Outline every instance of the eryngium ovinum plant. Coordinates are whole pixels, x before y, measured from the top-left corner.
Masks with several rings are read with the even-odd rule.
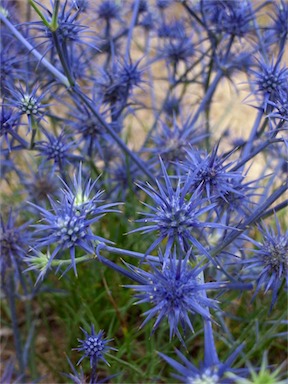
[[[1,30],[1,258],[2,338],[1,374],[3,383],[59,382],[80,383],[187,383],[191,384],[242,383],[284,383],[287,295],[288,234],[287,230],[288,70],[287,66],[288,6],[286,0],[196,0],[191,1],[151,0],[50,0],[4,1],[0,7]]]

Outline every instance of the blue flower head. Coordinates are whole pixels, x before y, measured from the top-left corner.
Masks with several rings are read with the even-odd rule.
[[[279,222],[275,216],[276,224],[276,231],[269,227],[259,227],[259,230],[262,236],[262,242],[255,241],[254,239],[248,238],[257,248],[253,250],[254,256],[241,262],[245,265],[245,269],[248,272],[255,268],[258,271],[254,296],[254,298],[261,288],[264,287],[266,294],[270,289],[272,292],[272,296],[271,309],[272,309],[277,299],[277,294],[283,282],[288,283],[288,231],[285,233],[282,232]]]
[[[273,110],[268,116],[268,117],[276,119],[279,119],[283,121],[288,121],[288,80],[287,83],[286,88],[281,90],[277,93],[273,102],[268,102],[268,104],[275,108]],[[286,122],[286,128],[284,124],[283,127],[284,128],[287,129],[287,124]]]
[[[29,223],[26,223],[18,227],[16,223],[16,219],[11,210],[6,223],[1,214],[0,217],[0,271],[2,283],[4,284],[5,278],[7,272],[13,272],[14,277],[16,282],[21,280],[21,265],[30,245],[31,239],[31,234],[27,230]]]
[[[170,23],[164,22],[162,23],[158,29],[158,37],[161,38],[179,39],[181,40],[185,35],[185,24],[182,19],[178,19],[173,21],[173,19]]]
[[[283,41],[284,43],[287,38],[288,34],[288,4],[286,0],[280,0],[280,2],[274,2],[273,4],[275,11],[275,15],[273,15],[274,24],[273,27],[273,31],[275,35],[275,38],[276,42]]]
[[[96,187],[99,182],[99,176],[96,180],[92,181],[92,179],[88,178],[83,182],[82,162],[80,163],[78,171],[74,173],[73,181],[73,185],[71,187],[62,180],[64,187],[62,190],[62,192],[65,196],[69,204],[74,207],[75,214],[79,216],[86,217],[96,215],[100,218],[100,217],[109,212],[120,212],[117,210],[109,209],[114,206],[119,205],[119,203],[100,204],[104,202],[102,198],[105,191],[98,190]]]
[[[9,91],[10,95],[7,99],[7,105],[16,108],[18,116],[26,115],[28,121],[29,131],[32,127],[33,118],[37,123],[43,119],[48,107],[51,105],[43,103],[43,99],[47,96],[47,93],[51,91],[51,86],[45,91],[41,90],[39,86],[34,86],[32,90],[30,91],[28,84],[25,90],[20,83],[19,88],[15,87],[9,87]]]
[[[61,6],[57,16],[57,27],[55,31],[53,31],[41,22],[34,22],[30,23],[30,27],[33,27],[42,33],[42,42],[38,45],[45,46],[45,53],[55,47],[55,35],[62,48],[65,55],[67,55],[67,50],[75,48],[75,44],[84,45],[97,49],[93,43],[94,37],[90,34],[86,33],[90,28],[80,23],[78,19],[82,11],[81,7],[75,7],[75,3],[68,7],[67,8],[68,2],[65,0]],[[39,4],[46,16],[47,22],[51,24],[53,12],[42,4]]]
[[[156,179],[157,189],[148,184],[146,186],[138,185],[142,190],[153,199],[153,205],[143,204],[149,208],[150,212],[140,212],[146,218],[137,220],[139,222],[143,222],[149,224],[129,232],[143,231],[145,233],[157,231],[158,235],[156,239],[147,250],[147,254],[156,248],[165,238],[167,241],[165,251],[165,258],[172,248],[173,244],[178,244],[183,251],[187,252],[192,244],[203,254],[210,258],[208,253],[195,236],[200,234],[199,230],[206,227],[215,228],[223,228],[222,224],[202,222],[197,217],[214,208],[215,204],[209,204],[203,207],[200,206],[206,202],[201,196],[201,192],[199,188],[192,194],[190,193],[191,185],[191,180],[188,176],[183,183],[179,178],[176,188],[173,185],[172,178],[168,176],[166,169],[160,158],[161,167],[165,184],[163,185]]]
[[[37,243],[37,248],[52,246],[53,250],[46,270],[50,268],[53,258],[69,249],[71,260],[71,264],[77,276],[76,268],[75,255],[77,247],[89,254],[95,254],[96,244],[110,242],[103,238],[93,234],[91,226],[96,222],[107,212],[111,212],[110,207],[116,204],[99,205],[101,201],[99,198],[102,193],[100,192],[92,196],[95,185],[89,178],[86,182],[86,185],[82,186],[82,172],[80,167],[78,175],[74,179],[74,184],[72,190],[68,185],[64,183],[61,200],[56,202],[49,198],[52,210],[47,210],[40,206],[30,203],[33,206],[41,213],[42,217],[41,224],[34,225],[37,233],[42,234]]]
[[[1,150],[3,150],[7,149],[9,152],[15,149],[21,149],[26,147],[27,145],[26,141],[18,134],[19,122],[19,116],[13,109],[9,108],[2,104],[0,115],[0,134]],[[4,145],[7,148],[4,149]]]
[[[180,341],[184,344],[182,336],[179,330],[180,325],[184,330],[187,326],[194,333],[193,327],[190,319],[190,315],[200,314],[206,320],[212,319],[208,308],[217,309],[219,305],[217,301],[206,297],[206,291],[212,289],[222,289],[226,287],[226,282],[203,283],[200,277],[205,267],[192,267],[189,261],[191,252],[187,252],[183,258],[176,255],[176,248],[171,255],[170,253],[168,261],[164,260],[160,251],[159,258],[162,265],[159,267],[151,263],[151,273],[136,267],[127,265],[137,277],[137,281],[143,284],[126,286],[136,291],[137,304],[144,303],[150,303],[153,307],[143,314],[147,316],[141,326],[142,328],[151,318],[156,318],[152,331],[153,333],[162,321],[167,318],[170,329],[170,338],[176,334]]]
[[[39,154],[42,158],[42,165],[48,161],[52,161],[54,167],[56,167],[63,171],[63,167],[73,161],[82,159],[82,157],[74,154],[73,152],[77,146],[75,140],[74,142],[70,134],[66,134],[64,130],[57,136],[52,135],[52,134],[45,130],[43,131],[48,140],[46,141],[40,141],[36,143],[36,148],[39,152]]]
[[[201,364],[199,368],[189,361],[180,351],[176,350],[176,353],[181,362],[179,362],[162,353],[158,354],[179,373],[176,374],[174,373],[171,375],[182,382],[180,383],[191,384],[231,384],[235,381],[225,377],[225,373],[235,372],[235,369],[231,368],[231,366],[239,353],[241,352],[243,345],[241,345],[230,355],[224,363],[221,363],[219,360],[215,362],[207,361]]]
[[[171,163],[176,162],[182,161],[186,158],[187,150],[193,145],[202,141],[205,135],[198,132],[195,128],[190,126],[188,121],[184,121],[181,125],[177,122],[175,117],[175,115],[171,124],[162,123],[152,138],[153,144],[151,148],[150,147],[146,149],[147,151],[157,155],[157,163],[158,161],[159,155],[167,168]],[[174,168],[179,168],[177,163]]]
[[[267,103],[275,101],[275,97],[287,87],[288,67],[280,67],[281,54],[279,56],[276,62],[272,61],[273,62],[267,64],[264,58],[258,61],[258,66],[257,70],[250,70],[255,74],[255,78],[252,83],[255,87],[255,92],[261,94],[263,98],[264,103],[264,107],[266,110]]]
[[[99,20],[104,20],[108,23],[112,21],[113,19],[120,20],[121,20],[120,15],[121,17],[121,9],[118,3],[113,0],[105,0],[103,1],[102,1],[97,10]]]
[[[233,36],[242,37],[248,33],[253,25],[254,14],[249,0],[237,0],[232,2],[228,1],[216,0],[203,0],[200,4],[203,15],[208,28],[214,29],[216,33],[223,33],[227,35]]]
[[[231,162],[227,162],[227,160],[232,153],[230,153],[226,156],[221,156],[217,155],[219,144],[213,148],[212,153],[206,154],[193,149],[187,151],[186,159],[181,166],[190,174],[191,185],[192,191],[198,188],[206,195],[208,199],[214,201],[215,198],[221,198],[225,201],[225,194],[233,192],[236,194],[239,192],[235,188],[235,180],[239,180],[241,173],[229,170],[232,164]]]
[[[210,320],[204,320],[204,360],[199,364],[199,368],[189,361],[180,351],[176,350],[176,354],[181,361],[180,363],[164,354],[160,353],[158,354],[173,367],[180,374],[173,374],[171,375],[186,384],[224,384],[232,383],[231,379],[226,380],[225,375],[226,373],[238,371],[230,367],[243,348],[243,344],[238,346],[227,359],[224,363],[219,360],[215,344],[213,333],[212,324]],[[242,368],[240,371],[245,372]]]
[[[195,53],[195,48],[193,43],[193,39],[191,36],[187,37],[184,36],[180,39],[170,39],[165,43],[163,48],[160,48],[160,52],[159,57],[161,59],[165,58],[171,65],[177,66],[181,62],[187,63]]]
[[[112,378],[114,378],[117,374],[112,375],[102,379],[98,379],[98,375],[94,374],[97,373],[92,371],[92,373],[89,378],[88,376],[84,374],[83,368],[81,366],[79,372],[77,370],[68,357],[67,356],[67,360],[69,364],[71,371],[72,372],[68,374],[63,372],[63,376],[67,377],[70,380],[75,384],[101,384],[105,383],[110,382]]]
[[[111,350],[116,350],[116,349],[107,345],[107,344],[114,339],[106,339],[102,336],[104,336],[104,331],[100,330],[96,335],[94,325],[91,325],[91,332],[89,333],[85,331],[85,330],[81,328],[85,335],[85,339],[83,340],[78,339],[79,343],[80,343],[79,347],[74,349],[84,354],[77,363],[78,366],[85,357],[90,358],[90,364],[91,368],[95,368],[98,364],[100,360],[104,361],[108,366],[109,364],[105,357],[106,353]]]

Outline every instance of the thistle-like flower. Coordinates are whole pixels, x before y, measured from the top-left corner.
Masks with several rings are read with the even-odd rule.
[[[102,336],[104,336],[104,331],[100,330],[96,335],[94,325],[91,325],[91,329],[90,333],[81,328],[82,331],[84,332],[85,338],[84,340],[78,339],[79,343],[80,343],[79,347],[74,349],[84,354],[77,363],[78,366],[85,357],[89,358],[91,368],[94,369],[96,368],[100,360],[104,361],[108,366],[109,364],[104,356],[108,351],[113,350],[115,351],[116,349],[107,345],[107,344],[114,339],[106,339]]]
[[[240,192],[235,187],[235,181],[238,181],[241,176],[241,172],[229,171],[229,167],[233,164],[225,161],[232,155],[231,151],[227,156],[223,157],[217,155],[219,144],[215,146],[210,154],[204,154],[199,151],[192,149],[187,151],[187,157],[181,166],[190,174],[191,190],[194,191],[198,188],[206,195],[208,199],[214,201],[215,198],[221,198],[225,201],[225,195],[232,192],[240,195]]]
[[[258,272],[256,280],[256,289],[254,294],[254,298],[263,286],[266,294],[270,289],[272,292],[271,310],[276,302],[278,292],[283,282],[286,281],[286,286],[288,282],[288,231],[285,233],[282,232],[279,221],[275,217],[276,225],[276,231],[269,227],[264,226],[263,228],[258,228],[263,238],[262,242],[259,242],[249,237],[248,240],[257,247],[253,250],[254,256],[246,259],[241,262],[245,265],[244,271],[248,272],[254,269]]]
[[[227,359],[224,363],[220,362],[216,349],[211,322],[210,320],[204,320],[204,357],[203,362],[200,363],[199,368],[189,361],[180,351],[176,350],[176,353],[181,362],[180,363],[164,354],[160,353],[158,354],[173,367],[180,374],[172,374],[172,376],[178,379],[182,382],[186,384],[229,384],[233,382],[229,379],[226,379],[226,374],[228,373],[240,371],[245,374],[245,369],[236,370],[231,368],[231,366],[236,358],[243,348],[243,344],[238,346]]]
[[[145,233],[157,231],[159,235],[146,252],[148,254],[153,250],[163,241],[167,238],[165,256],[167,256],[172,248],[173,244],[179,244],[182,251],[187,252],[192,244],[203,254],[210,258],[208,253],[195,236],[195,233],[200,234],[199,229],[206,228],[223,228],[223,226],[217,223],[201,222],[198,217],[214,208],[215,204],[209,204],[208,206],[200,207],[205,201],[201,196],[201,192],[198,188],[192,195],[190,192],[191,181],[188,176],[183,184],[178,178],[177,188],[173,187],[172,178],[168,176],[166,169],[161,159],[160,160],[162,171],[164,177],[165,185],[161,185],[156,179],[157,189],[148,184],[146,186],[138,185],[142,190],[153,199],[155,204],[151,205],[145,203],[143,204],[149,208],[150,212],[140,212],[146,218],[137,220],[137,222],[152,223],[129,232],[143,231]]]
[[[98,190],[96,187],[99,182],[99,176],[96,180],[92,181],[92,179],[88,178],[83,182],[82,177],[82,164],[81,162],[77,173],[74,173],[73,184],[71,188],[62,180],[64,187],[62,190],[62,192],[65,196],[69,204],[74,207],[75,214],[79,216],[90,217],[97,215],[98,219],[99,219],[105,214],[109,212],[120,212],[114,209],[109,209],[114,206],[119,205],[119,203],[114,203],[102,204],[104,199],[102,199],[104,192],[103,190]]]
[[[6,144],[6,148],[2,145],[1,151],[7,149],[9,153],[11,150],[20,149],[27,147],[27,142],[18,134],[19,122],[19,115],[12,110],[13,109],[8,108],[4,105],[2,105],[0,115],[0,140],[1,144]]]
[[[203,15],[204,21],[207,27],[212,29],[217,33],[223,33],[227,35],[233,36],[242,37],[248,33],[254,27],[252,22],[255,17],[251,7],[250,2],[246,0],[242,1],[238,0],[231,2],[227,1],[215,0],[204,0],[200,3],[201,5],[201,10]]]
[[[75,44],[84,45],[97,49],[93,43],[93,36],[85,32],[89,31],[89,27],[82,24],[78,21],[79,16],[84,9],[80,7],[74,7],[73,1],[68,9],[68,2],[64,0],[63,4],[59,10],[57,20],[57,28],[53,31],[41,22],[30,22],[29,24],[30,28],[35,28],[38,32],[37,38],[42,38],[41,43],[37,47],[45,45],[45,51],[44,55],[50,50],[55,47],[55,37],[65,53],[66,54],[68,50],[75,48]],[[42,8],[48,24],[50,24],[52,20],[53,11],[51,11],[45,6],[39,3],[38,5]]]
[[[31,92],[27,84],[25,91],[20,83],[18,88],[13,86],[13,90],[10,86],[9,91],[10,95],[7,99],[6,105],[16,108],[18,116],[26,115],[28,122],[29,130],[31,130],[33,124],[33,120],[39,123],[44,117],[46,111],[47,113],[47,108],[52,104],[43,104],[42,100],[46,98],[47,93],[51,91],[50,87],[46,91],[42,91],[39,86],[34,86]]]
[[[171,358],[164,354],[159,353],[160,356],[179,373],[170,375],[177,379],[182,383],[189,384],[231,384],[236,382],[225,375],[235,371],[231,366],[239,353],[241,352],[242,346],[240,346],[232,353],[224,363],[222,363],[218,360],[216,363],[210,364],[211,362],[207,361],[198,368],[183,355],[180,351],[176,350],[176,353],[181,362],[181,363]]]
[[[268,102],[268,104],[275,108],[274,109],[267,117],[279,119],[282,121],[288,121],[288,81],[287,84],[286,88],[279,91],[275,97],[274,101],[272,102]],[[283,125],[283,128],[287,130],[287,122],[286,125]]]
[[[192,267],[189,261],[192,252],[187,252],[184,257],[177,255],[175,247],[172,255],[171,253],[168,260],[164,260],[161,252],[159,253],[160,267],[151,262],[151,272],[146,271],[131,265],[127,265],[137,278],[135,280],[143,283],[138,285],[127,285],[126,287],[131,288],[138,292],[135,297],[138,299],[137,304],[146,303],[150,303],[154,306],[143,314],[147,316],[141,326],[142,327],[155,316],[156,318],[152,331],[153,333],[162,321],[167,318],[170,329],[170,340],[175,334],[178,338],[184,344],[182,336],[179,330],[179,324],[185,330],[187,326],[194,333],[193,327],[190,319],[190,315],[200,314],[205,320],[211,320],[209,309],[218,309],[218,301],[206,297],[206,290],[224,289],[233,286],[226,282],[210,282],[206,283],[202,282],[201,277],[205,266],[200,266]],[[246,289],[243,284],[237,284],[232,287],[242,289]]]
[[[4,283],[5,279],[6,272],[13,272],[14,277],[16,282],[21,280],[21,265],[28,249],[31,239],[31,234],[27,230],[29,223],[26,223],[20,226],[17,226],[15,217],[11,210],[8,217],[6,224],[1,214],[0,219],[0,271],[2,283]]]
[[[109,208],[118,204],[114,203],[104,205],[100,205],[102,192],[96,192],[91,196],[98,178],[94,183],[88,178],[83,186],[82,181],[82,166],[79,167],[78,175],[74,175],[74,183],[72,189],[62,180],[64,187],[60,201],[54,202],[50,197],[49,199],[52,209],[52,211],[31,203],[30,204],[40,212],[42,216],[41,224],[35,224],[36,232],[42,234],[37,243],[37,249],[48,246],[52,246],[53,248],[50,259],[46,269],[50,267],[52,260],[59,254],[69,249],[71,260],[71,265],[77,275],[75,257],[76,248],[80,248],[89,254],[94,254],[96,246],[100,243],[112,243],[99,236],[93,234],[91,226],[102,218],[105,213],[113,211]]]
[[[265,109],[270,102],[275,102],[275,98],[287,87],[287,83],[288,67],[280,67],[281,60],[281,56],[280,54],[275,63],[273,61],[267,64],[264,59],[259,60],[258,68],[255,70],[250,69],[255,75],[255,80],[252,81],[252,86],[256,86],[254,92],[262,94]]]
[[[159,155],[167,168],[171,163],[175,162],[182,161],[186,158],[187,150],[193,145],[202,141],[205,136],[199,132],[193,127],[189,126],[189,122],[185,122],[181,125],[177,122],[175,116],[173,119],[172,125],[168,124],[162,123],[152,138],[153,144],[151,148],[150,147],[143,149],[158,155],[157,162]],[[177,163],[174,168],[179,168]]]
[[[48,140],[46,141],[40,141],[36,143],[36,149],[40,152],[39,154],[42,158],[42,165],[47,161],[53,161],[53,166],[62,170],[66,164],[76,160],[82,160],[82,157],[73,153],[73,151],[76,147],[76,142],[72,140],[71,135],[67,135],[63,130],[57,137],[45,130],[43,130]]]
[[[113,19],[120,20],[121,20],[121,8],[119,4],[118,4],[114,1],[109,0],[105,0],[100,3],[100,4],[97,10],[98,18],[101,20],[105,20],[106,23],[110,23]]]
[[[160,53],[159,58],[161,59],[165,58],[171,65],[177,66],[181,62],[187,63],[191,57],[195,55],[195,50],[194,46],[192,42],[193,40],[191,36],[187,37],[184,36],[180,39],[170,39],[167,41],[162,49],[160,47]]]

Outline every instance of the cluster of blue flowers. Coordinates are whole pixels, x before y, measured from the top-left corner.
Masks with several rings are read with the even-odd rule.
[[[28,367],[32,334],[27,334],[25,344],[20,333],[16,307],[18,299],[33,300],[44,285],[49,273],[77,275],[78,264],[88,262],[100,263],[126,278],[125,287],[135,292],[136,304],[149,306],[140,328],[153,321],[152,334],[166,321],[170,330],[170,339],[177,337],[182,348],[190,350],[186,337],[195,332],[194,318],[201,319],[203,336],[203,362],[195,366],[187,354],[176,350],[176,356],[171,357],[160,351],[158,356],[174,368],[173,378],[191,384],[248,383],[249,367],[233,368],[233,363],[246,346],[235,342],[230,355],[222,363],[217,352],[214,329],[219,325],[217,321],[225,295],[234,290],[251,292],[252,303],[260,293],[270,297],[270,313],[276,308],[279,295],[288,288],[288,232],[284,225],[287,215],[288,135],[288,70],[286,66],[288,30],[288,1],[216,0],[181,1],[163,0],[100,1],[86,0],[51,0],[49,6],[40,1],[30,0],[26,21],[19,7],[24,4],[4,0],[0,8],[2,36],[1,47],[1,188],[5,197],[2,204],[0,243],[1,290],[10,308],[16,360],[6,362],[2,382],[32,382]],[[75,350],[82,354],[77,366],[87,357],[90,361],[90,377],[67,359],[72,373],[64,375],[73,383],[104,383],[98,374],[98,365],[102,361],[108,364],[105,354],[116,349],[108,345],[112,340],[104,338],[104,331],[96,332],[92,324],[90,333],[82,328],[85,338]],[[256,117],[241,123],[245,137],[238,133],[236,123],[227,128],[213,118],[217,93],[227,80],[237,91],[241,86],[246,92],[245,102]],[[98,231],[110,214],[124,215],[127,202],[133,196],[139,202],[137,217],[127,218],[128,238],[141,234],[145,248],[140,252],[113,244],[116,239],[99,236]],[[112,261],[108,254],[121,255],[122,261]],[[260,17],[270,11],[264,22]],[[254,167],[261,159],[263,167]]]

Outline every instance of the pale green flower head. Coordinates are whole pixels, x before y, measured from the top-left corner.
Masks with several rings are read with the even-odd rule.
[[[235,384],[288,384],[288,380],[284,379],[285,380],[280,380],[280,372],[284,369],[285,362],[281,364],[278,368],[271,372],[268,366],[267,351],[265,351],[263,356],[261,365],[260,370],[257,370],[250,365],[249,370],[251,377],[248,379],[240,378],[232,373],[226,374],[231,378],[235,379]]]

